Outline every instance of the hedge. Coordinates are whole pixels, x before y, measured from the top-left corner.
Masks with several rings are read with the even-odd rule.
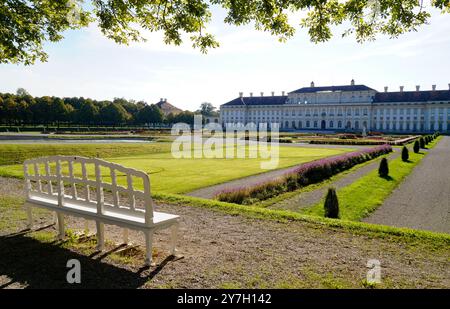
[[[349,153],[339,156],[331,158],[325,158],[300,165],[290,169],[282,176],[270,181],[263,182],[250,187],[239,187],[221,191],[215,194],[215,198],[221,201],[239,204],[252,204],[258,201],[262,201],[283,193],[293,191],[305,186],[322,181],[334,175],[351,168],[356,165],[388,153],[392,151],[391,145],[383,145],[373,148]]]

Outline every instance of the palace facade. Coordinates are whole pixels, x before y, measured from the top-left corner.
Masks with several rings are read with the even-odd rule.
[[[373,131],[397,133],[424,133],[438,131],[444,133],[450,133],[450,85],[448,90],[437,90],[434,84],[431,90],[421,90],[417,85],[415,91],[405,91],[402,85],[398,91],[390,92],[386,86],[383,93],[364,85],[358,85],[352,80],[350,85],[336,86],[324,86],[316,87],[312,81],[310,87],[306,87],[278,96],[273,92],[268,96],[261,92],[259,96],[255,96],[251,93],[247,97],[240,93],[238,98],[220,106],[220,122],[225,126],[229,124],[245,124],[278,123],[282,130],[322,130],[360,132],[365,131]]]

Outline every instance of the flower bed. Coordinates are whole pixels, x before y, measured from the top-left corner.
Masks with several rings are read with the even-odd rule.
[[[219,192],[214,197],[221,201],[239,204],[252,204],[259,201],[265,200],[285,192],[294,191],[305,186],[322,181],[345,170],[347,170],[356,165],[388,153],[392,151],[392,147],[389,144],[376,147],[360,151],[345,154],[337,157],[321,159],[297,166],[288,170],[284,175],[273,180],[261,183],[251,187],[240,187]]]

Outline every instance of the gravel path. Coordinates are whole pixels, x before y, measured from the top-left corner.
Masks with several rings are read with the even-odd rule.
[[[401,227],[405,227],[435,231],[439,232],[450,233],[450,137],[444,136],[440,142],[431,149],[421,162],[405,180],[377,210],[373,214],[363,221],[367,222]]]
[[[344,187],[352,183],[373,170],[378,168],[380,159],[378,158],[373,162],[361,167],[339,179],[328,184],[328,185],[318,189],[296,195],[294,197],[283,200],[268,207],[272,209],[282,209],[294,211],[298,211],[302,209],[320,202],[329,187],[334,187],[337,189]],[[390,154],[389,157],[390,160],[394,159],[400,155],[399,149],[393,147],[394,153]]]
[[[293,168],[292,166],[290,167],[271,171],[238,179],[220,184],[207,187],[203,188],[187,193],[186,195],[208,199],[214,198],[215,194],[223,190],[248,186],[252,186],[262,182],[266,182],[281,176],[287,171]],[[315,148],[344,148],[361,149],[370,148],[370,146],[354,146],[328,145],[321,145],[299,144],[282,144],[282,146],[294,147]]]
[[[369,259],[377,259],[381,262],[384,287],[432,287],[445,288],[450,286],[450,269],[448,265],[448,252],[442,251],[436,252],[423,247],[429,244],[423,243],[419,246],[420,254],[399,243],[392,238],[373,238],[368,234],[360,235],[307,222],[291,222],[285,223],[234,216],[196,207],[159,204],[156,209],[181,215],[180,229],[179,252],[185,256],[181,259],[167,260],[168,233],[158,232],[155,238],[155,267],[142,269],[143,250],[131,251],[135,261],[128,265],[110,258],[108,253],[96,254],[82,253],[61,248],[52,244],[43,244],[29,237],[17,236],[2,237],[6,231],[0,231],[0,288],[47,288],[70,287],[66,281],[66,263],[69,258],[79,258],[83,268],[82,288],[123,288],[152,287],[175,288],[260,287],[314,287],[318,288],[361,287],[368,271],[366,264]],[[13,194],[21,195],[22,181],[0,177],[0,197]],[[121,229],[107,225],[106,238],[120,243]],[[83,229],[83,220],[67,218],[67,227]],[[51,215],[35,219],[36,228],[50,224]],[[141,234],[130,231],[130,241],[143,245],[143,238]],[[25,226],[25,219],[6,235],[15,232]],[[116,251],[114,243],[107,242],[107,251]],[[91,222],[91,232],[96,230]]]

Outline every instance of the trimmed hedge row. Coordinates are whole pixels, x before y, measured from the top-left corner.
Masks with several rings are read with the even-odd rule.
[[[403,139],[391,141],[381,140],[330,140],[332,139],[326,140],[327,139],[321,140],[312,140],[308,142],[311,144],[323,144],[344,145],[382,145],[386,144],[393,145],[404,145],[409,143],[413,141],[419,137],[417,136],[412,136]]]
[[[393,148],[389,145],[384,145],[373,148],[345,154],[334,158],[326,158],[304,164],[293,168],[287,171],[284,175],[273,180],[261,183],[251,187],[240,187],[222,191],[216,194],[215,198],[221,201],[239,204],[252,204],[256,202],[268,199],[282,193],[293,191],[305,186],[322,181],[334,175],[351,168],[356,165],[391,152]]]

